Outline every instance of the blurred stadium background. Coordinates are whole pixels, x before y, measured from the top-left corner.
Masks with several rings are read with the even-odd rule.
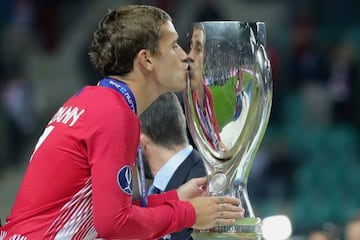
[[[188,46],[187,31],[190,23],[194,21],[213,20],[265,21],[267,29],[267,51],[272,65],[274,86],[274,99],[269,126],[251,172],[248,185],[250,197],[256,214],[262,218],[281,214],[290,217],[293,229],[293,235],[305,240],[307,235],[314,228],[332,232],[335,239],[341,239],[344,223],[359,209],[360,199],[359,185],[360,181],[359,135],[360,129],[360,99],[359,58],[360,26],[358,14],[360,7],[360,2],[353,0],[231,0],[220,1],[202,0],[197,1],[153,0],[124,1],[118,0],[0,0],[0,216],[3,220],[9,212],[32,148],[46,123],[59,106],[83,85],[94,83],[100,78],[92,69],[87,56],[87,50],[91,35],[99,19],[106,11],[128,3],[148,4],[158,6],[168,11],[173,17],[175,25],[180,35],[180,43],[186,50]]]

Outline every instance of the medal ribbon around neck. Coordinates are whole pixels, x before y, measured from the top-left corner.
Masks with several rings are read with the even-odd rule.
[[[132,111],[136,114],[137,114],[137,108],[135,98],[133,93],[129,87],[123,82],[122,81],[109,78],[104,78],[98,82],[98,86],[101,86],[111,88],[116,90],[117,91],[122,95],[123,95],[128,104],[128,105]]]
[[[111,88],[115,90],[121,94],[125,99],[130,109],[136,114],[137,112],[137,108],[135,98],[133,93],[129,87],[123,82],[122,81],[110,78],[104,78],[98,82],[98,86],[101,86]],[[138,178],[140,193],[141,206],[146,208],[147,204],[147,195],[146,184],[145,175],[144,164],[141,150],[141,146],[139,144],[138,151],[138,164],[139,178]]]

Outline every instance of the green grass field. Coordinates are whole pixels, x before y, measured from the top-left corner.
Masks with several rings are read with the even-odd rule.
[[[234,113],[236,98],[235,92],[235,88],[237,80],[237,75],[227,80],[225,86],[211,86],[209,87],[213,97],[215,114],[218,121],[218,125],[220,130],[224,125],[232,120]],[[253,75],[245,71],[245,77],[243,85],[245,90],[246,88],[247,90],[249,83],[253,79]]]

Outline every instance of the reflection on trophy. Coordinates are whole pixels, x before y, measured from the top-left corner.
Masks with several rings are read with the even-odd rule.
[[[233,226],[221,227],[205,230],[194,230],[193,239],[261,239],[261,220],[255,216],[247,192],[247,181],[254,158],[264,135],[268,123],[272,100],[272,90],[271,67],[265,51],[265,41],[266,37],[265,24],[261,22],[210,21],[208,22],[198,22],[193,25],[189,55],[190,71],[184,98],[186,115],[191,134],[203,158],[208,176],[208,189],[211,194],[216,196],[227,195],[234,196],[240,199],[242,206],[245,210],[245,218],[239,220]]]

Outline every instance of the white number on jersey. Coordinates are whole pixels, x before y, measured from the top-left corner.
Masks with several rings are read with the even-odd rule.
[[[35,148],[32,155],[31,156],[30,161],[37,150],[45,140],[52,131],[54,128],[54,126],[49,126],[46,128],[45,129],[43,133],[40,137],[38,141],[35,146]]]

